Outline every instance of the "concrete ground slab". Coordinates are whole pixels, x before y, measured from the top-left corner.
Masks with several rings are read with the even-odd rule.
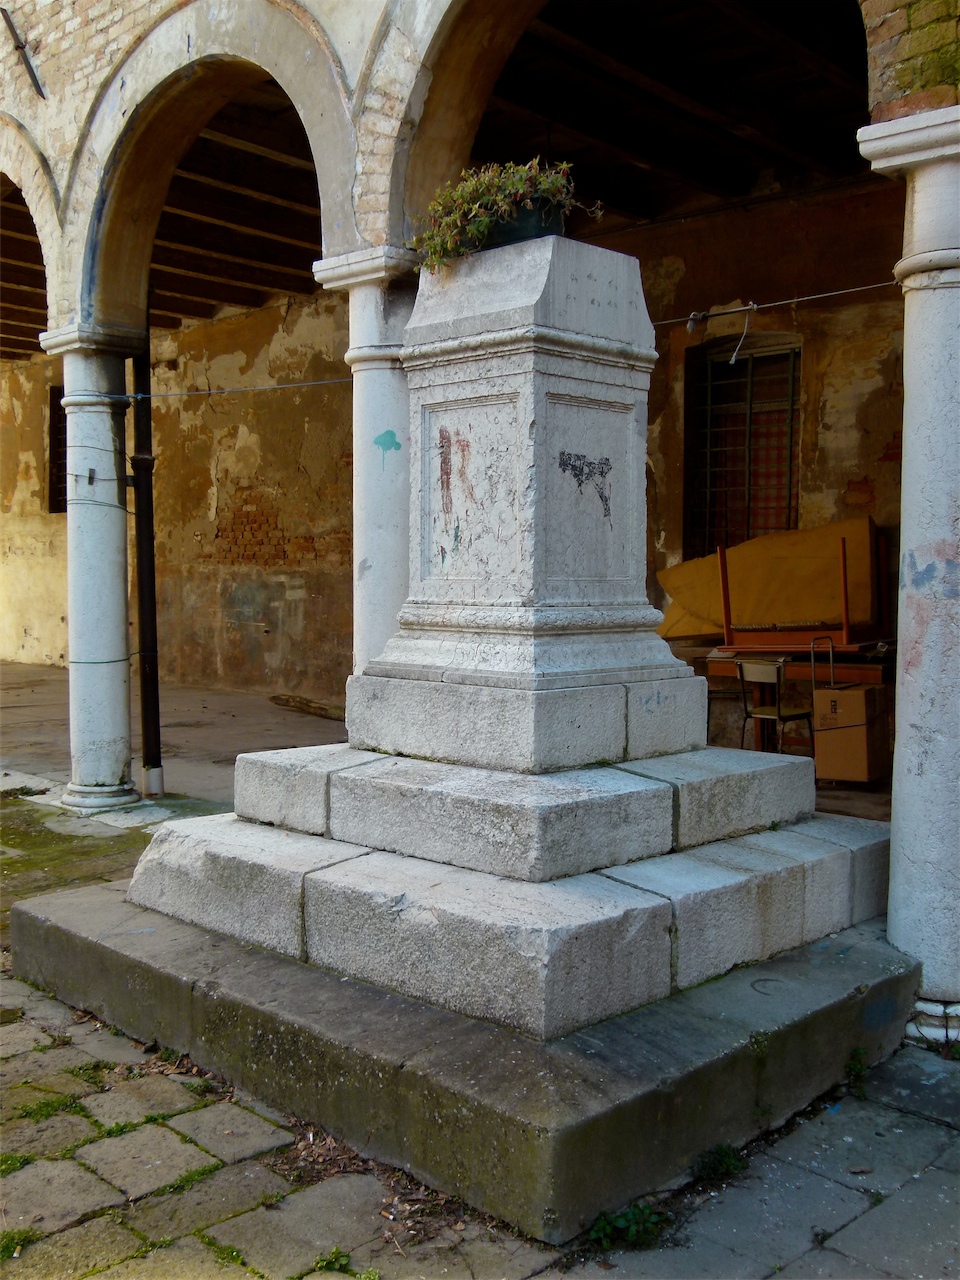
[[[100,1270],[132,1255],[142,1247],[142,1240],[108,1217],[100,1217],[26,1246],[21,1256],[10,1270],[11,1279],[22,1280],[73,1280],[96,1269]]]
[[[265,1198],[281,1196],[289,1191],[289,1184],[259,1163],[248,1161],[241,1164],[229,1165],[212,1173],[180,1194],[147,1197],[125,1211],[123,1218],[125,1224],[149,1240],[171,1237],[177,1238],[260,1206]]]
[[[261,1208],[232,1219],[210,1230],[209,1235],[220,1243],[238,1250],[246,1263],[271,1280],[282,1280],[305,1273],[315,1262],[318,1255],[327,1254],[336,1246],[349,1253],[379,1234],[382,1224],[383,1189],[378,1179],[369,1175],[345,1175],[290,1194],[272,1211]]]
[[[910,1181],[864,1217],[852,1222],[830,1238],[829,1246],[850,1260],[851,1268],[864,1262],[892,1276],[908,1277],[912,1280],[931,1280],[960,1275],[960,1250],[957,1243],[957,1224],[960,1219],[960,1179],[955,1175],[931,1168]]]
[[[937,1168],[954,1173],[960,1173],[960,1137],[954,1136],[948,1144],[943,1153],[938,1157],[934,1163]]]
[[[37,1049],[49,1047],[53,1042],[51,1037],[38,1030],[35,1026],[22,1022],[0,1026],[0,1059],[5,1059]]]
[[[85,1101],[85,1108],[106,1128],[119,1123],[140,1123],[149,1115],[172,1114],[190,1109],[197,1105],[197,1097],[187,1089],[162,1075],[149,1075],[140,1079],[120,1081],[109,1086],[106,1091],[89,1096]]]
[[[767,1267],[755,1258],[747,1257],[709,1239],[700,1239],[694,1242],[639,1251],[613,1250],[600,1257],[581,1264],[562,1273],[571,1280],[601,1280],[609,1275],[608,1268],[616,1268],[616,1275],[624,1280],[732,1280],[759,1280],[769,1274]]]
[[[592,873],[539,884],[512,880],[394,854],[375,853],[306,876],[304,914],[308,958],[314,964],[463,1013],[516,1028],[544,1040],[664,997],[670,991],[670,905],[663,899]]]
[[[960,1129],[960,1099],[957,1088],[957,1069],[955,1065],[926,1050],[914,1047],[905,1047],[895,1058],[877,1068],[865,1083],[866,1096],[871,1100]]]
[[[944,1154],[949,1144],[951,1133],[945,1126],[891,1111],[876,1104],[847,1097],[819,1116],[805,1122],[778,1143],[774,1155],[784,1162],[822,1175],[850,1188],[889,1195]]]
[[[43,1053],[28,1053],[9,1058],[0,1065],[0,1088],[7,1089],[24,1080],[53,1091],[65,1092],[71,1096],[82,1096],[88,1092],[93,1092],[95,1088],[70,1072],[77,1067],[89,1064],[97,1059],[70,1045],[51,1049]]]
[[[616,768],[670,784],[674,789],[674,848],[680,850],[770,827],[773,822],[788,824],[815,811],[816,786],[812,759],[708,747],[700,750],[616,764]]]
[[[76,1157],[113,1185],[120,1188],[128,1199],[137,1199],[175,1181],[184,1175],[206,1167],[215,1162],[210,1155],[159,1125],[150,1124],[116,1137],[105,1138],[80,1149]]]
[[[81,1116],[69,1113],[60,1113],[38,1122],[24,1119],[6,1124],[3,1131],[3,1148],[5,1152],[27,1154],[39,1157],[53,1156],[76,1144],[93,1137],[97,1131],[90,1121]]]
[[[758,1157],[751,1162],[750,1172],[735,1185],[727,1188],[723,1197],[705,1206],[685,1231],[692,1244],[704,1240],[724,1244],[760,1264],[768,1275],[776,1267],[805,1253],[815,1241],[818,1233],[831,1234],[865,1213],[871,1203],[865,1194],[829,1182],[805,1170],[778,1164],[767,1157]]]
[[[576,769],[558,773],[532,775],[398,758],[382,759],[377,763],[333,775],[330,782],[330,832],[333,838],[510,878],[541,882],[664,853],[671,847],[673,798],[669,786],[606,768]]]
[[[294,1140],[290,1133],[232,1103],[223,1102],[171,1119],[169,1123],[170,1127],[183,1134],[216,1157],[228,1164],[289,1145]]]
[[[784,1277],[788,1280],[890,1280],[891,1273],[879,1270],[861,1261],[853,1263],[850,1258],[826,1246],[810,1250],[801,1257],[777,1272],[777,1278]]]
[[[896,1047],[915,994],[918,968],[867,925],[547,1044],[219,937],[133,906],[108,888],[88,888],[19,903],[13,914],[17,971],[136,1035],[157,1037],[283,1110],[315,1118],[348,1142],[505,1218],[541,1239],[567,1241],[601,1212],[682,1176],[703,1150],[725,1141],[739,1143],[790,1114],[843,1078],[854,1046],[873,1062]]]
[[[145,1054],[142,1044],[137,1044],[128,1038],[98,1027],[93,1023],[81,1025],[71,1029],[71,1041],[75,1047],[94,1059],[116,1064],[136,1064],[142,1062],[149,1055]]]
[[[194,1236],[176,1240],[169,1246],[152,1250],[143,1257],[130,1259],[97,1274],[99,1280],[232,1280],[254,1275],[249,1269],[222,1264],[214,1251]]]
[[[40,1160],[0,1179],[0,1216],[5,1230],[14,1231],[35,1228],[49,1235],[98,1210],[123,1203],[124,1197],[117,1189],[72,1160],[56,1161]]]
[[[5,1124],[13,1118],[19,1117],[24,1109],[33,1106],[38,1102],[47,1101],[53,1096],[50,1092],[28,1084],[23,1084],[4,1088],[0,1101],[0,1120]]]

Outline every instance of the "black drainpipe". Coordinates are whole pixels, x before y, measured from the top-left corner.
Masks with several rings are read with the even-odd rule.
[[[152,475],[155,461],[152,451],[151,394],[150,356],[148,350],[133,358],[133,389],[134,451],[131,457],[135,498],[135,534],[137,567],[143,780],[142,792],[145,797],[156,798],[164,795],[160,729],[158,647]]]

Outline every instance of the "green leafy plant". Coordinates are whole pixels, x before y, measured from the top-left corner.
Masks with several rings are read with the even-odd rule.
[[[652,1247],[666,1227],[673,1222],[673,1215],[642,1202],[636,1202],[621,1212],[614,1214],[603,1214],[598,1217],[589,1231],[589,1239],[597,1243],[606,1252],[616,1243],[625,1243],[638,1248]]]
[[[707,1183],[719,1183],[746,1170],[748,1162],[731,1144],[722,1143],[704,1152],[698,1158],[693,1168],[693,1175],[697,1181]]]
[[[852,1050],[846,1068],[847,1081],[851,1092],[857,1099],[864,1099],[866,1095],[865,1084],[868,1071],[866,1048],[858,1047]]]
[[[491,164],[462,172],[458,182],[442,186],[428,208],[424,228],[409,244],[420,254],[422,263],[432,274],[440,266],[482,249],[493,228],[514,221],[522,210],[540,209],[546,223],[557,212],[563,217],[574,208],[584,209],[591,217],[602,217],[601,205],[586,206],[575,200],[569,162],[543,166],[538,156],[525,165],[513,163]]]
[[[42,1233],[34,1229],[24,1229],[22,1230],[9,1230],[0,1232],[0,1260],[7,1260],[19,1255],[19,1249],[42,1238]]]
[[[20,1153],[7,1152],[0,1154],[0,1177],[4,1177],[24,1167],[32,1162],[34,1157]]]

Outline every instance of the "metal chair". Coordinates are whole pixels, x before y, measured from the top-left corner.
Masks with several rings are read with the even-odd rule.
[[[758,660],[735,660],[740,685],[744,716],[741,733],[741,749],[743,749],[747,723],[752,720],[767,723],[775,722],[777,727],[777,751],[782,754],[783,724],[805,720],[811,742],[811,755],[813,750],[812,710],[782,706],[782,689],[784,677],[784,660]],[[773,705],[758,704],[748,699],[747,685],[773,685],[775,689],[775,701]]]

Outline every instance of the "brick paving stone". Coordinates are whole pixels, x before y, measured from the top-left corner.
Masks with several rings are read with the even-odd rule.
[[[105,1139],[81,1148],[76,1156],[114,1185],[119,1187],[131,1201],[171,1183],[186,1174],[208,1166],[213,1162],[211,1156],[160,1125],[146,1125],[129,1133]]]
[[[391,1242],[382,1238],[360,1246],[350,1252],[351,1267],[357,1271],[370,1267],[377,1269],[386,1280],[418,1280],[422,1276],[457,1278],[495,1277],[499,1280],[521,1280],[539,1272],[562,1255],[562,1250],[520,1239],[504,1232],[493,1237],[483,1228],[468,1223],[463,1233],[446,1230],[438,1237],[418,1245],[404,1244],[402,1255]],[[623,1275],[633,1274],[626,1270]]]
[[[343,1175],[290,1194],[274,1211],[261,1208],[234,1218],[210,1230],[208,1234],[222,1244],[238,1249],[247,1265],[261,1272],[270,1280],[280,1280],[307,1272],[319,1254],[327,1254],[335,1245],[350,1253],[380,1235],[383,1221],[379,1215],[385,1193],[379,1180],[371,1175]]]
[[[59,1076],[70,1073],[72,1069],[96,1061],[92,1056],[71,1046],[63,1046],[42,1052],[28,1052],[5,1060],[0,1067],[0,1087],[8,1087],[13,1084],[28,1080],[37,1084],[45,1083],[51,1076]],[[91,1088],[76,1077],[71,1077],[78,1090]]]
[[[960,1177],[942,1170],[932,1169],[907,1182],[904,1187],[830,1238],[829,1246],[857,1264],[865,1263],[895,1276],[909,1277],[913,1280],[929,1280],[960,1276],[960,1243],[957,1238],[960,1221]]]
[[[265,1199],[291,1190],[285,1180],[255,1161],[247,1161],[225,1167],[181,1193],[149,1197],[139,1202],[124,1214],[124,1223],[151,1240],[167,1237],[179,1237],[258,1207]]]
[[[943,1152],[934,1163],[936,1167],[949,1172],[960,1174],[960,1136],[955,1136]]]
[[[0,1059],[5,1059],[34,1049],[52,1044],[52,1038],[30,1023],[24,1021],[0,1026]]]
[[[135,1064],[147,1061],[151,1055],[133,1041],[123,1035],[115,1035],[103,1029],[97,1029],[94,1024],[81,1024],[72,1028],[72,1044],[97,1059],[117,1064],[122,1063]]]
[[[70,1280],[86,1274],[94,1268],[102,1268],[129,1257],[142,1247],[142,1241],[130,1231],[119,1225],[109,1217],[99,1217],[25,1247],[21,1256],[10,1269],[10,1280]]]
[[[176,1241],[170,1246],[152,1251],[143,1257],[126,1261],[97,1274],[97,1280],[239,1280],[252,1274],[248,1269],[221,1264],[212,1250],[193,1236]]]
[[[96,1128],[88,1119],[76,1114],[62,1112],[42,1121],[21,1120],[11,1121],[3,1127],[3,1151],[12,1153],[29,1154],[40,1157],[53,1156],[67,1148],[96,1135]]]
[[[777,1142],[769,1154],[778,1160],[802,1167],[849,1187],[889,1195],[914,1174],[926,1168],[945,1152],[953,1132],[944,1126],[869,1102],[847,1098],[808,1121]]]
[[[766,1273],[793,1260],[809,1249],[816,1239],[814,1232],[834,1232],[865,1212],[870,1202],[865,1194],[839,1185],[803,1169],[764,1156],[753,1159],[748,1174],[726,1188],[722,1195],[704,1205],[685,1227],[684,1234],[692,1246],[706,1239],[721,1244],[764,1265]]]
[[[119,1123],[140,1123],[147,1115],[173,1114],[196,1106],[198,1101],[196,1095],[162,1075],[150,1075],[132,1080],[123,1080],[110,1085],[106,1091],[87,1098],[84,1105],[97,1120],[106,1127]]]
[[[694,1244],[643,1250],[615,1250],[604,1254],[601,1260],[593,1259],[563,1272],[565,1280],[597,1280],[612,1274],[623,1280],[729,1280],[757,1280],[769,1274],[768,1269],[756,1259],[739,1254],[716,1242],[703,1239]],[[548,1273],[539,1280],[546,1280],[554,1273]]]
[[[812,1249],[794,1262],[777,1272],[777,1280],[784,1276],[789,1280],[889,1280],[890,1273],[878,1270],[861,1261],[852,1264],[851,1259],[827,1247]]]
[[[290,1133],[232,1103],[223,1102],[169,1120],[170,1127],[186,1135],[225,1162],[231,1163],[290,1144],[294,1140]]]
[[[5,1230],[38,1229],[49,1235],[100,1209],[121,1204],[124,1198],[120,1192],[72,1160],[51,1161],[40,1160],[0,1180],[0,1214]]]
[[[960,1071],[957,1063],[944,1060],[934,1053],[915,1047],[907,1047],[870,1072],[864,1083],[867,1099],[950,1125],[960,1130]]]

